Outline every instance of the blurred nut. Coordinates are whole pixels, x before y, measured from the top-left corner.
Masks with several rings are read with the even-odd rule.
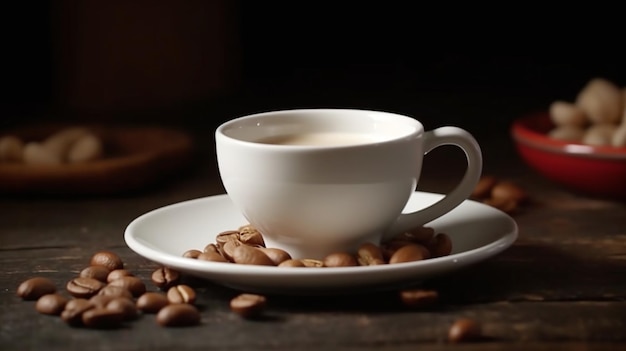
[[[585,129],[575,126],[561,126],[551,130],[548,134],[549,137],[560,140],[572,142],[582,142],[583,138],[585,134]]]
[[[582,142],[585,144],[599,146],[610,146],[612,143],[613,136],[617,129],[617,126],[612,124],[606,123],[591,125],[586,131],[583,137]]]
[[[583,110],[591,122],[595,124],[618,124],[622,116],[623,111],[622,92],[615,84],[604,78],[593,78],[579,93],[575,102],[578,107]]]
[[[563,101],[554,101],[549,108],[549,112],[551,120],[555,125],[563,127],[580,128],[584,128],[588,121],[586,114],[582,108],[572,103]]]
[[[15,136],[8,135],[0,138],[0,163],[5,162],[21,162],[23,158],[23,151],[24,145],[21,139]]]

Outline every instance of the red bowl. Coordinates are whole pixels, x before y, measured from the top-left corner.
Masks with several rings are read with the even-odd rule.
[[[626,147],[593,146],[569,142],[551,138],[546,134],[555,126],[551,123],[548,112],[542,112],[523,117],[514,121],[511,128],[511,134],[515,142],[517,150],[521,157],[528,165],[547,178],[577,192],[597,197],[626,199]]]

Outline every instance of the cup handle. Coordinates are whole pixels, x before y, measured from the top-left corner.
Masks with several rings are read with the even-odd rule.
[[[385,241],[401,233],[425,224],[439,217],[453,209],[470,197],[482,173],[482,156],[480,146],[472,135],[459,127],[445,126],[424,133],[424,149],[426,154],[437,147],[444,145],[455,145],[463,150],[467,159],[467,168],[463,177],[459,183],[451,192],[447,194],[441,199],[430,206],[414,212],[401,214],[391,228],[387,230],[381,241]]]

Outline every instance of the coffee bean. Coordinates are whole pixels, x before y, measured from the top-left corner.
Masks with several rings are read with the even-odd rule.
[[[228,263],[229,261],[219,253],[215,252],[208,251],[200,254],[197,258],[198,260],[216,262]]]
[[[101,251],[96,253],[91,257],[90,264],[93,265],[105,266],[110,270],[123,269],[123,262],[121,258],[116,254],[110,251]]]
[[[354,256],[348,253],[342,252],[338,252],[336,253],[332,253],[326,256],[323,260],[323,265],[326,267],[340,267],[357,266],[358,262]]]
[[[213,243],[209,243],[211,244],[206,245],[203,250],[202,252],[211,252],[220,253],[219,249],[217,245]]]
[[[400,297],[403,304],[408,307],[413,308],[418,308],[431,307],[437,303],[438,299],[438,292],[433,290],[415,289],[409,290],[404,290],[400,292]]]
[[[429,245],[428,249],[433,257],[441,257],[446,256],[451,254],[452,248],[452,242],[451,238],[447,235],[443,233],[438,233],[432,240]]]
[[[487,205],[498,209],[508,214],[512,214],[516,212],[519,206],[518,202],[511,198],[502,197],[504,198],[489,198],[484,200],[483,203]]]
[[[232,252],[232,258],[234,262],[239,264],[256,265],[275,266],[274,262],[262,251],[254,247],[249,246],[245,245],[236,246]],[[231,242],[227,242],[225,249],[226,249]]]
[[[185,251],[182,256],[183,257],[188,258],[197,259],[200,254],[203,252],[195,249],[191,249],[186,251]]]
[[[263,237],[261,233],[255,228],[249,225],[239,227],[238,233],[239,231],[239,240],[246,245],[264,247],[265,245]]]
[[[108,295],[93,295],[89,300],[89,302],[97,308],[103,308],[115,297]]]
[[[158,288],[163,289],[167,289],[175,285],[180,281],[181,277],[180,273],[177,271],[168,267],[160,267],[153,272],[151,276],[152,281]]]
[[[124,312],[119,310],[97,307],[85,311],[82,315],[82,321],[85,326],[92,328],[105,329],[116,328],[120,326],[124,320],[125,314]]]
[[[68,300],[67,298],[61,295],[56,293],[42,295],[37,301],[35,306],[37,311],[43,314],[58,315],[64,310]]]
[[[51,294],[56,292],[56,287],[54,283],[51,279],[43,277],[35,277],[26,280],[19,285],[16,292],[17,296],[18,296],[25,300],[36,300],[42,296],[47,294]]]
[[[493,188],[491,192],[491,198],[496,199],[509,199],[514,201],[519,204],[521,204],[527,200],[527,195],[525,191],[520,186],[515,183],[511,181],[499,181]]]
[[[164,307],[169,304],[168,298],[165,294],[161,293],[153,292],[146,292],[139,297],[136,302],[137,308],[145,313],[156,313]]]
[[[79,273],[79,277],[90,278],[92,278],[103,282],[107,282],[107,277],[110,272],[110,271],[107,267],[103,266],[89,266],[85,268]]]
[[[324,264],[322,260],[307,258],[305,258],[300,260],[305,267],[309,267],[320,268],[324,266]]]
[[[89,298],[98,293],[98,291],[104,287],[105,283],[95,279],[91,278],[78,277],[71,280],[66,284],[66,289],[72,296],[80,298]]]
[[[244,293],[237,296],[230,301],[230,309],[235,313],[245,318],[253,318],[259,316],[266,307],[266,297],[261,295],[255,294]]]
[[[138,315],[138,310],[133,300],[129,298],[125,297],[115,297],[110,301],[106,304],[105,308],[109,310],[117,310],[123,312],[124,316],[124,320],[130,320],[135,319]]]
[[[435,230],[431,227],[418,227],[402,233],[393,238],[393,240],[401,240],[420,244],[424,244],[428,243],[432,239],[435,234]]]
[[[217,235],[215,239],[216,243],[217,248],[222,248],[226,243],[232,240],[238,240],[239,236],[239,231],[228,230],[230,231],[225,231],[218,234]]]
[[[175,304],[170,304],[164,307],[157,313],[156,320],[159,325],[169,327],[175,327],[190,326],[199,324],[201,319],[200,313],[196,307],[192,305],[184,303],[177,303]]]
[[[480,199],[489,197],[493,188],[497,182],[497,178],[493,176],[489,175],[485,175],[480,178],[473,191],[470,196],[475,199]]]
[[[104,295],[109,296],[114,298],[117,297],[133,298],[133,296],[131,292],[127,289],[121,286],[117,286],[108,284],[99,291],[97,295]]]
[[[477,321],[467,318],[462,318],[455,321],[450,328],[448,334],[448,340],[452,343],[457,343],[470,341],[474,341],[480,339],[482,334],[481,327]]]
[[[126,289],[131,292],[131,294],[135,297],[139,296],[146,292],[146,287],[144,282],[140,278],[133,276],[125,276],[121,278],[110,282],[108,285],[121,287]]]
[[[253,248],[243,244],[242,242],[237,239],[232,239],[227,241],[223,244],[224,245],[218,247],[219,252],[230,262],[234,262],[234,252],[236,248],[240,246],[244,246],[247,248]]]
[[[83,307],[91,304],[89,300],[84,298],[73,298],[68,301],[65,306],[65,309],[79,309]]]
[[[300,260],[296,259],[289,259],[282,262],[277,266],[280,267],[306,267],[304,263]]]
[[[405,245],[400,248],[390,257],[389,262],[391,264],[416,261],[427,259],[430,255],[428,251],[424,246],[418,244],[410,243],[412,244]]]
[[[291,259],[291,257],[289,253],[284,250],[277,248],[271,248],[259,247],[256,249],[260,250],[267,255],[274,264],[274,265],[278,265],[283,262],[287,260]]]
[[[109,283],[115,280],[120,279],[126,276],[134,276],[131,272],[125,269],[117,269],[112,271],[108,274],[106,282]]]
[[[170,303],[175,304],[183,303],[192,304],[196,301],[196,294],[193,288],[187,285],[177,285],[168,289],[167,294],[167,298]]]
[[[380,248],[372,243],[368,242],[360,245],[357,251],[357,260],[360,265],[364,266],[385,264],[384,256]]]
[[[86,299],[80,298],[76,298],[78,299],[73,299],[67,302],[65,309],[61,313],[61,319],[68,324],[72,326],[79,326],[83,325],[82,318],[83,313],[96,307]]]

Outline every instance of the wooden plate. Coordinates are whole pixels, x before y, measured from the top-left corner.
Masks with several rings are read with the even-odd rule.
[[[97,160],[81,163],[54,165],[32,165],[21,163],[0,163],[0,193],[13,194],[108,194],[134,190],[147,187],[175,176],[176,172],[189,165],[192,158],[193,140],[188,134],[180,130],[150,126],[39,125],[14,129],[0,132],[0,136],[11,135],[17,136],[25,142],[42,140],[53,133],[66,128],[79,126],[88,128],[102,139],[104,147],[104,156]]]

